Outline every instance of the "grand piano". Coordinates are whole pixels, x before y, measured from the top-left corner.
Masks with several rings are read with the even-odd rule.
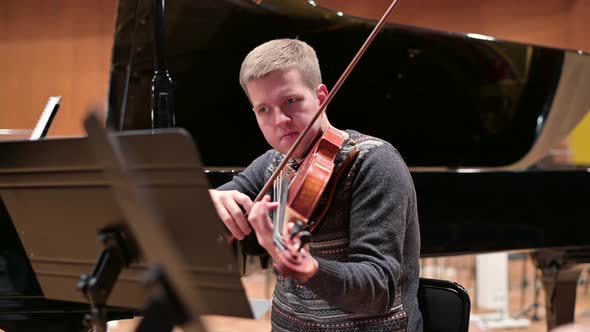
[[[572,321],[576,279],[581,271],[580,264],[590,262],[590,225],[587,221],[587,199],[590,195],[590,173],[587,168],[549,164],[546,158],[552,148],[568,135],[590,108],[590,57],[582,52],[515,43],[478,35],[449,33],[387,23],[328,108],[332,124],[339,128],[351,128],[386,139],[398,149],[411,169],[417,192],[422,239],[422,257],[428,257],[503,251],[530,251],[541,273],[547,295],[547,315],[549,328]],[[345,15],[304,0],[177,0],[166,3],[165,60],[174,83],[176,125],[190,131],[198,147],[213,187],[222,184],[267,148],[238,82],[239,67],[243,58],[254,46],[273,38],[295,37],[310,43],[317,51],[326,86],[332,86],[377,22]],[[107,112],[107,126],[116,131],[151,128],[150,106],[154,71],[154,13],[151,0],[119,2],[116,24]],[[27,257],[4,204],[0,204],[0,327],[12,331],[30,330],[42,326],[44,330],[78,331],[81,314],[87,310],[87,305],[46,299],[32,270],[35,260]]]

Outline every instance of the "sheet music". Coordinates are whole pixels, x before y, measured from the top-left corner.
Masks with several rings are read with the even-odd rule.
[[[61,100],[61,96],[51,96],[48,101],[29,139],[30,140],[37,140],[46,136],[53,119],[58,109]]]

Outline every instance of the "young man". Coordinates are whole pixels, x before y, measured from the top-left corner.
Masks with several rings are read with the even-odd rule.
[[[271,256],[278,275],[273,299],[272,316],[272,331],[422,331],[422,320],[417,301],[420,241],[415,192],[409,172],[399,153],[388,142],[350,130],[343,131],[346,140],[336,159],[335,174],[343,168],[325,214],[312,232],[312,242],[298,253],[297,259],[293,259],[293,250],[279,251],[273,241],[273,225],[268,213],[278,206],[267,196],[257,204],[252,201],[328,95],[328,90],[322,82],[318,60],[314,50],[301,40],[279,39],[262,44],[248,54],[241,67],[240,82],[253,107],[253,111],[263,135],[272,148],[252,162],[244,171],[230,182],[210,192],[217,211],[226,226],[237,239],[242,239],[254,230],[259,243]],[[317,121],[296,150],[290,163],[296,168],[303,159],[317,132],[326,130],[330,124],[325,112]],[[359,153],[350,158],[354,149]]]

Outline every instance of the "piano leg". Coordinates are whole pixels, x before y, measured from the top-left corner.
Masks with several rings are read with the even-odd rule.
[[[548,331],[558,326],[574,322],[576,294],[578,280],[583,270],[583,266],[575,264],[569,260],[567,251],[563,250],[540,250],[531,254],[541,278],[545,293],[545,300],[547,327]]]

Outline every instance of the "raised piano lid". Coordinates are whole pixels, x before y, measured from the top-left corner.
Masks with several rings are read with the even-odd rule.
[[[328,109],[331,121],[338,128],[351,128],[386,139],[396,146],[410,167],[474,167],[522,169],[546,155],[549,149],[566,136],[590,109],[590,57],[579,52],[495,40],[490,37],[446,33],[392,24],[388,24],[370,47]],[[168,67],[175,82],[177,125],[185,128],[196,138],[206,166],[244,166],[268,147],[258,130],[251,108],[238,83],[238,74],[242,58],[257,44],[278,37],[296,37],[316,47],[327,86],[333,85],[373,27],[376,22],[338,14],[334,11],[312,6],[305,0],[256,1],[246,0],[168,1],[166,11],[166,38]],[[150,124],[150,95],[153,70],[153,37],[151,1],[120,1],[118,10],[107,121],[112,128],[123,129],[149,128]]]

